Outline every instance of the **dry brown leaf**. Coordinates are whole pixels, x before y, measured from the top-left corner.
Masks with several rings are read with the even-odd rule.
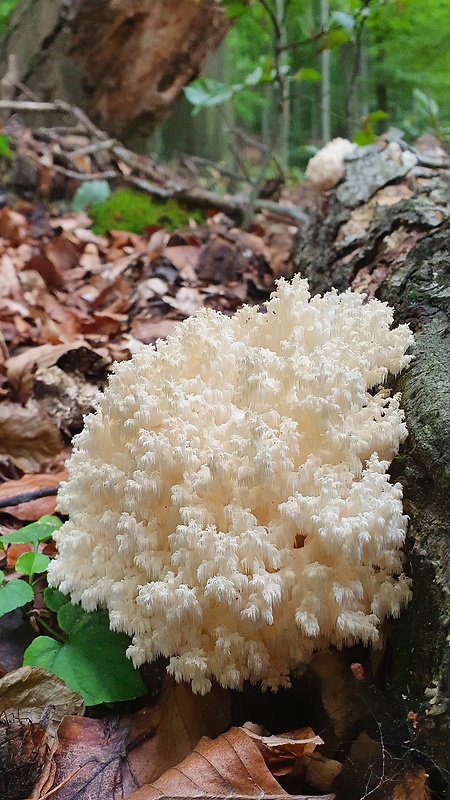
[[[12,543],[7,547],[6,556],[6,566],[9,568],[14,569],[16,565],[18,559],[23,553],[32,551],[34,548],[31,543]],[[14,575],[9,575],[5,576],[6,580],[10,579],[14,579],[17,577],[17,573],[14,573]]]
[[[189,245],[167,246],[163,253],[179,271],[181,277],[185,280],[192,282],[197,279],[196,270],[199,261],[200,247]]]
[[[196,313],[204,304],[204,295],[200,293],[196,288],[183,286],[178,291],[175,297],[168,295],[164,295],[163,299],[167,304],[176,309],[185,316],[190,316]]]
[[[244,798],[285,797],[296,797],[285,792],[268,770],[257,747],[242,728],[233,728],[214,740],[204,737],[192,753],[174,769],[170,769],[162,777],[132,794],[130,800],[155,800],[168,797],[233,797]],[[328,800],[334,799],[334,795],[327,795]],[[327,800],[324,795],[321,800]]]
[[[0,679],[0,715],[11,714],[17,719],[32,722],[40,722],[45,717],[50,736],[53,738],[62,719],[68,714],[84,714],[84,705],[82,697],[70,689],[63,680],[43,669],[25,666],[8,673]]]
[[[166,677],[163,692],[155,709],[145,709],[126,722],[127,734],[127,759],[129,771],[133,778],[134,788],[155,780],[190,754],[203,736],[215,737],[229,728],[231,723],[230,694],[217,685],[206,696],[193,695],[187,684],[177,684],[170,678]]]
[[[63,443],[61,435],[57,427],[47,414],[42,411],[36,403],[30,401],[24,407],[14,403],[4,402],[0,403],[0,461],[9,459],[24,471],[28,473],[39,470],[43,461],[56,455],[63,449]]]
[[[430,800],[431,795],[428,783],[428,776],[424,769],[420,769],[416,771],[409,770],[402,778],[400,783],[394,787],[392,794],[392,800]]]
[[[9,239],[13,246],[18,246],[25,237],[28,229],[28,224],[26,218],[21,214],[6,206],[0,210],[0,237]]]
[[[137,317],[132,321],[131,329],[134,337],[141,342],[148,344],[153,342],[159,338],[164,338],[171,334],[179,324],[179,321],[161,318],[162,319],[155,320]]]
[[[275,752],[287,754],[291,756],[299,757],[313,753],[316,747],[324,743],[320,736],[315,735],[313,730],[309,727],[300,729],[278,736],[263,736],[255,732],[248,727],[244,725],[243,730],[252,738],[256,741],[261,750],[271,753]]]
[[[64,272],[68,271],[76,266],[79,260],[80,250],[65,234],[63,234],[54,238],[47,243],[43,249],[44,254],[52,263],[56,271],[62,276]]]
[[[24,475],[21,479],[8,481],[0,486],[0,500],[4,500],[23,493],[30,492],[45,488],[57,486],[63,481],[67,479],[68,474],[65,470],[55,474],[30,474]],[[2,508],[2,511],[10,514],[20,520],[34,521],[47,514],[54,514],[56,509],[56,496],[48,496],[14,506]]]
[[[124,733],[116,730],[109,720],[88,719],[80,716],[65,716],[58,730],[58,745],[52,756],[52,769],[48,769],[48,780],[41,788],[38,795],[33,794],[32,800],[45,796],[47,792],[51,792],[52,800],[95,800],[123,800],[121,773],[122,763],[125,751]]]
[[[34,271],[39,273],[46,285],[51,288],[62,288],[64,285],[64,278],[63,274],[53,262],[52,260],[43,253],[32,256],[26,267],[27,271]]]
[[[22,300],[22,291],[20,283],[13,260],[8,254],[3,254],[0,260],[0,298],[10,298],[18,301]]]
[[[10,384],[13,388],[20,402],[25,402],[30,396],[34,380],[34,373],[39,369],[50,367],[55,364],[59,357],[71,349],[79,347],[80,343],[73,343],[55,345],[51,344],[46,344],[36,347],[28,349],[16,356],[9,358],[6,362],[7,377]]]

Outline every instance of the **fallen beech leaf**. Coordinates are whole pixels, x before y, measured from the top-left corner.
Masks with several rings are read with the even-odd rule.
[[[5,483],[0,486],[0,500],[4,500],[17,495],[59,485],[62,481],[67,479],[67,473],[65,470],[55,474],[27,474],[18,480],[12,480]],[[38,520],[41,516],[54,514],[56,509],[56,496],[49,496],[27,502],[14,506],[2,508],[2,511],[10,514],[20,520],[33,521]]]
[[[32,551],[34,546],[30,543],[11,543],[7,549],[6,556],[6,564],[8,568],[15,568],[17,560],[23,553]],[[17,578],[13,578],[14,580]]]
[[[159,338],[165,338],[173,332],[179,323],[179,321],[167,319],[161,319],[155,320],[137,317],[132,321],[131,329],[134,337],[141,342],[148,344],[153,342]]]
[[[52,260],[43,253],[38,254],[33,256],[27,264],[25,268],[29,271],[35,271],[40,274],[46,285],[51,288],[62,288],[64,285],[64,277],[61,271],[55,265]]]
[[[152,782],[189,755],[203,736],[215,737],[227,730],[231,725],[230,694],[217,685],[206,696],[194,695],[186,684],[177,684],[170,678],[166,676],[162,695],[156,707],[144,709],[125,723],[127,731],[127,761],[129,771],[133,778],[133,788]]]
[[[0,461],[9,459],[26,472],[38,471],[43,461],[56,455],[62,450],[63,442],[61,435],[57,427],[47,414],[42,411],[36,403],[29,401],[26,406],[6,402],[0,403]]]
[[[22,291],[20,283],[13,260],[7,254],[3,254],[0,260],[0,298],[11,298],[17,301],[22,300]]]
[[[48,782],[41,788],[40,797],[60,786],[52,796],[56,800],[98,800],[102,798],[110,800],[123,800],[121,773],[122,763],[125,752],[125,734],[115,728],[108,719],[102,720],[90,719],[79,716],[65,716],[58,730],[58,745],[53,756],[53,765]]]
[[[410,770],[403,775],[399,784],[394,787],[391,798],[394,800],[430,800],[431,795],[428,783],[428,776],[424,769],[420,769],[417,771]]]
[[[275,751],[299,757],[310,754],[315,751],[316,746],[324,744],[323,740],[319,736],[315,735],[311,728],[304,728],[278,736],[262,736],[245,726],[242,729],[261,746],[260,748],[271,752]]]
[[[204,304],[204,296],[197,289],[190,287],[181,287],[178,291],[175,297],[168,295],[164,295],[163,299],[167,304],[181,312],[184,316],[189,316],[196,313]]]
[[[76,266],[79,260],[80,250],[66,235],[63,234],[54,238],[47,243],[43,249],[44,254],[52,263],[56,271],[62,276],[64,272],[68,271]]]
[[[8,717],[0,716],[0,797],[5,800],[17,800],[28,796],[40,775],[45,762],[48,748],[46,728],[44,724],[18,720],[15,716]]]
[[[33,348],[29,348],[17,356],[13,356],[6,361],[7,379],[15,391],[20,402],[25,402],[30,396],[34,380],[34,374],[38,368],[45,368],[54,365],[61,355],[72,349],[80,347],[80,343],[73,342],[59,345],[46,344]]]
[[[180,275],[184,280],[193,281],[197,280],[196,270],[199,261],[200,247],[189,245],[167,246],[163,253],[179,271]]]
[[[18,246],[26,236],[28,225],[26,218],[21,214],[6,206],[0,210],[0,237],[11,240],[10,241],[13,246]]]
[[[193,797],[204,796],[209,797],[260,798],[269,797],[300,798],[301,796],[289,795],[285,792],[268,770],[257,747],[242,728],[234,728],[214,740],[203,738],[189,756],[175,768],[169,770],[162,777],[150,784],[145,785],[131,796],[130,800],[157,800],[168,797]],[[331,800],[335,795],[321,796],[321,800]],[[308,794],[308,800],[314,799]]]

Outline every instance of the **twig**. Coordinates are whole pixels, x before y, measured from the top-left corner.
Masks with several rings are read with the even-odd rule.
[[[79,766],[74,770],[62,781],[55,787],[48,792],[40,796],[39,800],[46,800],[58,791],[68,783],[85,765],[84,764]]]
[[[115,139],[107,139],[109,140],[95,142],[91,144],[81,147],[70,152],[70,157],[78,157],[83,155],[87,155],[96,153],[102,150],[109,149],[115,144]]]
[[[70,178],[72,178],[83,182],[87,181],[115,179],[118,175],[117,171],[113,170],[108,170],[103,172],[91,173],[82,173],[62,167],[58,165],[52,164],[51,169]]]
[[[57,495],[59,488],[59,484],[58,486],[48,487],[32,491],[19,494],[6,499],[0,500],[0,509],[8,507],[13,507],[25,503],[43,498]]]

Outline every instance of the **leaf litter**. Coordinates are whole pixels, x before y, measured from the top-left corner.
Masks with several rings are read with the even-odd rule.
[[[97,235],[86,212],[58,213],[21,201],[14,210],[5,206],[0,214],[0,501],[23,500],[0,508],[0,533],[4,534],[55,511],[55,495],[26,499],[27,493],[56,489],[66,476],[64,469],[72,435],[82,429],[83,416],[90,411],[95,393],[104,387],[113,362],[128,359],[139,347],[169,335],[181,321],[203,306],[231,314],[244,303],[259,304],[268,298],[277,277],[291,275],[291,250],[296,228],[262,214],[251,233],[238,229],[223,212],[175,233],[154,225],[141,235],[113,230]],[[231,694],[215,686],[207,698],[194,697],[186,687],[166,680],[158,703],[149,695],[134,712],[119,704],[103,706],[101,719],[84,716],[83,700],[59,678],[35,667],[17,667],[32,636],[33,614],[42,613],[37,594],[36,607],[27,620],[18,608],[0,620],[0,791],[0,799],[87,800],[100,797],[146,799],[173,797],[314,798],[319,791],[322,800],[348,797],[348,747],[334,734],[340,723],[333,707],[319,736],[309,725],[284,733],[279,720],[272,736],[270,726],[236,723],[246,709],[244,700],[231,702]],[[427,800],[429,794],[425,771],[403,770],[396,786],[378,796],[401,800],[411,792],[416,800]],[[0,552],[0,567],[13,576],[17,558],[31,547],[12,543]],[[358,780],[372,767],[369,759],[359,765]],[[38,552],[50,552],[52,543],[41,543]]]

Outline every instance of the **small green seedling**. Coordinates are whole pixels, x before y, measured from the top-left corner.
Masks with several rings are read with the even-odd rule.
[[[128,636],[110,630],[108,613],[105,609],[88,613],[79,606],[72,605],[70,598],[56,589],[46,588],[44,592],[44,600],[48,609],[56,613],[60,632],[52,630],[43,616],[39,614],[38,619],[50,632],[52,636],[37,636],[24,653],[24,665],[44,668],[63,679],[72,689],[82,695],[87,705],[95,705],[105,702],[133,699],[144,695],[148,691],[140,674],[126,657],[126,650],[130,643]],[[0,616],[34,601],[34,586],[46,570],[51,558],[38,552],[39,544],[52,538],[53,533],[63,525],[58,517],[46,515],[38,521],[0,537],[0,546],[10,544],[32,544],[33,550],[24,553],[17,559],[16,572],[27,577],[27,581],[16,577],[6,581],[4,572],[0,571]]]
[[[69,598],[56,589],[45,589],[44,598],[48,607],[57,613],[58,625],[67,635],[64,640],[58,641],[48,636],[38,636],[24,652],[24,665],[40,667],[59,676],[75,691],[82,695],[87,705],[96,705],[101,703],[132,699],[146,694],[147,690],[142,678],[125,654],[130,641],[128,636],[110,630],[108,612],[104,610],[87,613],[78,605],[72,605]]]
[[[0,537],[0,547],[7,544],[33,544],[33,550],[22,554],[17,560],[16,571],[21,574],[27,576],[28,582],[22,580],[12,579],[6,582],[4,573],[0,571],[0,617],[33,601],[34,597],[33,584],[35,575],[45,572],[50,561],[48,556],[38,553],[38,547],[41,542],[49,540],[54,532],[62,525],[61,519],[47,514],[38,521]]]

